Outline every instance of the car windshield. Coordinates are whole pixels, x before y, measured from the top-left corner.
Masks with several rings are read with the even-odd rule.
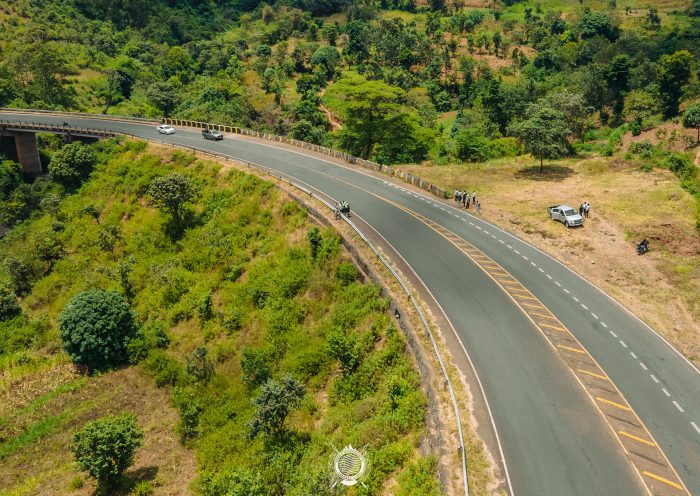
[[[563,212],[565,216],[573,216],[577,214],[573,209],[566,209],[568,210],[564,210]]]

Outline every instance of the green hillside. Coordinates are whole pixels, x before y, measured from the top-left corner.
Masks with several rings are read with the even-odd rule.
[[[423,487],[421,494],[439,494],[435,460],[421,457],[417,447],[424,434],[425,401],[402,334],[391,325],[379,287],[360,281],[333,231],[316,229],[303,209],[262,180],[182,153],[149,148],[144,143],[107,141],[92,146],[74,145],[52,150],[51,175],[32,184],[35,194],[44,187],[40,204],[0,242],[0,396],[9,400],[0,403],[0,495],[32,494],[91,494],[95,485],[75,465],[69,449],[72,435],[88,421],[107,414],[134,413],[146,436],[133,467],[117,483],[117,494],[158,494],[245,495],[325,494],[329,487],[328,460],[333,446],[366,446],[373,463],[361,494],[381,494],[390,484],[392,494],[411,494],[409,487]],[[70,305],[78,309],[77,297],[95,290],[112,291],[133,310],[137,330],[129,340],[124,364],[74,367],[63,349]],[[195,196],[174,215],[158,207],[154,185],[164,178],[180,177],[191,186]],[[79,150],[71,157],[93,158],[94,169],[84,171],[82,184],[67,183],[60,169],[66,148]],[[264,406],[273,404],[275,387],[292,383],[298,396],[286,404],[290,415],[268,418]],[[5,179],[17,164],[4,163]],[[87,323],[108,318],[96,312]]]

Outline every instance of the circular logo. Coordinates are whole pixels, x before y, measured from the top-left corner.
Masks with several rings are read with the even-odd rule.
[[[349,445],[339,451],[335,450],[335,454],[332,460],[333,469],[335,474],[336,480],[333,486],[339,482],[345,486],[352,486],[358,483],[365,473],[367,469],[367,463],[363,452]]]

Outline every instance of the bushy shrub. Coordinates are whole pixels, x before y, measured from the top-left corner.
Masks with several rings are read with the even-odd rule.
[[[21,314],[22,310],[18,303],[16,295],[8,288],[0,285],[0,321],[8,320],[18,316]]]
[[[629,144],[628,150],[632,153],[640,156],[644,158],[650,158],[653,154],[655,150],[655,145],[651,141],[647,140],[641,140],[643,141],[633,142]]]
[[[200,476],[197,485],[198,493],[202,496],[265,496],[268,494],[259,475],[238,467],[233,468],[226,468],[219,472],[207,472]]]
[[[143,437],[143,432],[136,424],[136,418],[131,415],[117,416],[108,416],[86,424],[81,430],[74,435],[71,447],[80,468],[89,472],[92,477],[96,479],[100,487],[108,489],[116,485],[122,474],[133,462],[136,450],[142,445]]]
[[[272,372],[269,355],[266,351],[250,348],[246,348],[243,352],[241,362],[242,375],[241,379],[251,390],[261,385],[271,378]]]
[[[359,272],[353,264],[347,262],[343,262],[339,264],[336,270],[336,278],[341,285],[346,286],[359,278]]]
[[[180,383],[184,373],[182,365],[169,355],[161,350],[152,350],[143,364],[145,370],[153,376],[158,387],[162,387],[168,385],[174,385]]]
[[[80,142],[73,142],[65,145],[57,152],[52,156],[48,168],[50,176],[58,182],[71,187],[79,185],[90,173],[97,162],[97,156],[93,148]]]
[[[64,348],[76,364],[85,365],[91,370],[104,370],[128,361],[128,343],[136,332],[135,316],[123,296],[116,292],[93,289],[75,296],[64,309],[59,318],[59,332],[64,344]]]

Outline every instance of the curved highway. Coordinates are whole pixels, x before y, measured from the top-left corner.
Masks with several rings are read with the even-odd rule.
[[[3,120],[96,127],[145,138],[214,151],[278,171],[335,199],[349,199],[355,215],[375,229],[405,260],[439,303],[465,350],[451,350],[453,354],[467,352],[480,378],[500,440],[501,455],[507,465],[510,491],[519,496],[700,494],[700,372],[650,328],[580,276],[527,243],[465,211],[453,208],[450,204],[363,171],[335,164],[301,150],[292,150],[270,143],[234,136],[221,142],[203,141],[199,130],[179,128],[173,136],[158,135],[152,124],[91,118],[17,113],[1,113]]]

